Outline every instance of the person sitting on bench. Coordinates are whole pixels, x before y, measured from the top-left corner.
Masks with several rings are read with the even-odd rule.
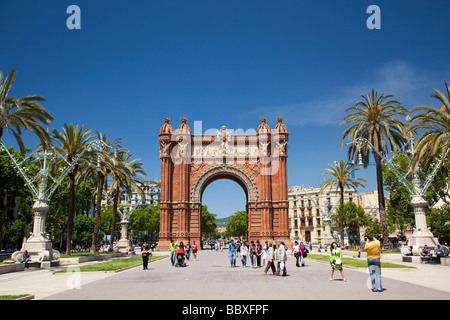
[[[27,250],[25,250],[23,255],[22,256],[22,261],[21,259],[20,263],[24,263],[25,264],[25,268],[29,269],[28,268],[30,267],[26,264],[31,261],[30,256],[30,255]]]
[[[432,255],[427,245],[425,245],[421,252],[421,256],[424,257],[430,257],[431,259]]]
[[[408,251],[405,253],[405,256],[413,256],[413,251],[412,253],[413,248],[411,245],[408,250],[407,248]]]
[[[434,249],[434,254],[436,257],[440,257],[444,256],[444,253],[439,244],[436,247],[435,251]]]

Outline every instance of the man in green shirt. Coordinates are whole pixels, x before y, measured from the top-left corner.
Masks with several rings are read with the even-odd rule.
[[[170,256],[171,262],[173,267],[174,264],[175,266],[176,254],[176,253],[178,245],[177,242],[176,244],[172,238],[171,241],[169,245],[171,253]]]

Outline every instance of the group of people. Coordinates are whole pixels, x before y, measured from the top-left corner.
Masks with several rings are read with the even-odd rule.
[[[239,241],[236,245],[232,239],[229,249],[230,263],[232,267],[236,267],[236,259],[240,254],[243,267],[246,267],[247,258],[250,257],[253,268],[260,267],[261,258],[265,268],[263,274],[266,275],[270,268],[274,275],[287,276],[286,264],[288,248],[280,238],[276,245],[271,242],[265,242],[264,247],[258,241],[249,243],[243,242],[242,245]],[[381,246],[379,241],[370,234],[367,236],[368,242],[364,245],[364,249],[367,253],[367,262],[372,286],[371,290],[374,292],[382,292],[380,255],[381,251]],[[331,269],[330,276],[332,282],[335,270],[339,270],[344,282],[346,281],[345,275],[343,270],[342,251],[337,242],[333,242],[330,247],[329,253],[329,257]],[[303,242],[294,241],[293,251],[296,262],[296,267],[304,266],[306,257],[309,251]]]
[[[228,253],[231,267],[236,267],[237,258],[240,258],[243,267],[247,267],[247,261],[250,260],[252,268],[265,267],[262,275],[267,275],[270,268],[273,275],[286,276],[287,272],[286,265],[288,248],[280,238],[275,244],[267,240],[263,245],[258,241],[242,242],[232,240],[228,247]],[[369,234],[367,236],[368,242],[364,244],[364,249],[367,253],[367,262],[372,285],[372,292],[382,292],[380,255],[381,251],[381,246],[379,241]],[[331,267],[330,280],[332,282],[335,270],[339,270],[344,282],[346,281],[345,275],[343,270],[342,251],[337,242],[333,242],[330,247],[329,254],[329,258]],[[198,247],[194,241],[191,246],[189,242],[185,245],[181,241],[179,245],[172,240],[169,246],[171,253],[170,258],[172,265],[175,265],[178,252],[182,251],[186,259],[189,261],[191,250],[195,261],[197,258]],[[296,262],[296,267],[304,266],[306,257],[309,251],[303,242],[294,241],[293,251]],[[144,246],[142,252],[144,269],[147,269],[148,258],[151,254],[149,247]]]
[[[240,256],[243,267],[247,267],[247,261],[250,260],[252,268],[265,267],[263,274],[267,275],[268,270],[271,269],[274,275],[286,276],[287,274],[286,266],[287,254],[287,248],[283,241],[280,238],[276,244],[266,240],[263,246],[258,239],[256,242],[252,241],[250,243],[246,242],[240,242],[234,243],[233,239],[228,247],[228,255],[230,259],[231,267],[236,267],[236,261]]]
[[[192,251],[193,259],[195,261],[197,260],[198,246],[194,240],[192,245],[188,241],[185,245],[182,240],[181,242],[180,240],[180,244],[178,244],[172,240],[171,241],[169,245],[170,251],[170,258],[172,265],[173,266],[174,266],[176,262],[176,258],[177,254],[181,253],[186,260],[190,260],[190,255]]]
[[[420,250],[420,255],[423,257],[428,257],[432,258],[434,257],[438,258],[444,256],[444,253],[442,249],[438,243],[434,251],[430,250],[426,244],[425,244],[421,251]]]
[[[381,265],[380,261],[381,247],[380,241],[373,237],[372,234],[367,235],[368,242],[364,244],[364,249],[367,253],[367,260],[369,273],[371,281],[371,290],[374,292],[382,292],[381,271]],[[343,269],[342,260],[342,250],[335,241],[330,245],[330,263],[331,267],[330,280],[331,282],[333,279],[335,269],[339,270],[344,282],[346,281]]]

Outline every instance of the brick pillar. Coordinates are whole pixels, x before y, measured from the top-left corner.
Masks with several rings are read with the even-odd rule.
[[[171,158],[171,153],[173,145],[171,140],[173,129],[169,124],[170,118],[164,118],[165,123],[161,128],[159,133],[161,168],[161,183],[160,206],[160,226],[158,250],[164,250],[168,249],[172,234],[172,230],[171,228],[173,215],[172,212],[172,180],[173,166]]]
[[[287,246],[293,245],[290,239],[289,220],[289,212],[287,173],[287,161],[288,153],[287,155],[288,132],[285,125],[282,123],[283,117],[277,117],[278,123],[275,127],[272,132],[273,153],[272,158],[273,198],[274,214],[274,218],[276,217],[278,223],[275,232],[277,238],[281,238]]]
[[[189,241],[190,201],[190,192],[189,188],[190,182],[191,152],[191,146],[192,138],[190,130],[186,123],[187,118],[181,118],[182,124],[177,128],[175,140],[176,145],[173,153],[172,151],[174,166],[174,173],[173,180],[176,185],[174,188],[175,194],[172,200],[173,209],[176,216],[176,223],[172,224],[176,226],[176,230],[172,230],[172,238],[179,244],[182,240],[185,245]]]
[[[273,238],[273,215],[272,192],[271,157],[271,147],[270,140],[271,138],[270,131],[266,133],[264,132],[258,132],[259,155],[261,180],[260,188],[261,192],[258,205],[261,216],[261,226],[260,241],[271,241]]]

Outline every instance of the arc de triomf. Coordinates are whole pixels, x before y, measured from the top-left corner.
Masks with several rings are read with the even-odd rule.
[[[179,243],[180,241],[200,244],[202,238],[201,221],[202,197],[203,192],[208,185],[217,179],[230,179],[238,183],[243,189],[247,198],[247,224],[249,241],[275,241],[281,238],[287,245],[291,245],[289,234],[287,177],[287,155],[288,132],[286,126],[282,123],[283,117],[277,117],[278,122],[272,130],[266,122],[266,117],[261,117],[261,122],[256,130],[243,132],[229,130],[224,126],[214,134],[192,134],[186,118],[181,118],[181,123],[175,131],[169,123],[171,118],[164,118],[165,122],[159,132],[161,167],[160,228],[158,250],[167,249],[171,239]]]

